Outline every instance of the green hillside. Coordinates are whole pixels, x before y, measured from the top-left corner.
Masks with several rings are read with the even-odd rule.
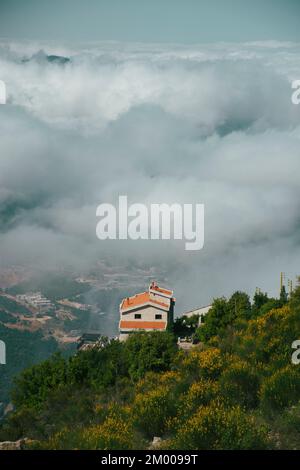
[[[89,286],[85,284],[79,283],[65,275],[61,275],[56,273],[47,273],[41,273],[37,276],[32,277],[32,279],[23,282],[9,289],[8,292],[13,295],[22,294],[32,291],[34,292],[41,291],[43,295],[53,301],[55,301],[63,298],[67,298],[71,299],[73,296],[81,294],[89,290]]]
[[[189,351],[178,350],[174,332],[136,333],[125,344],[114,340],[103,348],[80,352],[67,359],[57,355],[21,373],[15,384],[12,398],[17,409],[1,424],[0,440],[15,440],[21,437],[32,438],[29,448],[48,449],[140,449],[149,447],[154,436],[159,436],[161,449],[300,449],[300,367],[292,364],[292,342],[300,338],[300,291],[298,287],[289,302],[283,292],[280,299],[269,299],[266,294],[257,293],[252,302],[246,294],[237,291],[230,299],[215,299],[203,325],[193,333],[201,341]],[[175,329],[180,328],[180,322],[176,322]]]
[[[55,339],[51,338],[47,334],[47,340],[42,329],[38,331],[29,331],[25,328],[16,328],[19,326],[27,326],[24,321],[20,321],[14,314],[23,315],[26,317],[32,317],[32,313],[26,307],[3,295],[0,295],[0,339],[6,343],[6,365],[0,365],[0,403],[7,403],[9,400],[14,377],[25,368],[38,363],[47,358],[60,349],[59,345]],[[75,325],[83,323],[79,319]],[[68,345],[68,349],[72,348]],[[8,326],[13,326],[13,329]]]
[[[14,377],[25,368],[38,363],[47,358],[58,349],[58,343],[53,339],[44,339],[42,334],[38,332],[21,331],[8,328],[0,324],[0,339],[6,343],[6,365],[0,365],[0,402],[8,402],[11,389]],[[6,313],[0,312],[0,321],[6,320],[3,317],[4,313],[8,317],[10,316]]]

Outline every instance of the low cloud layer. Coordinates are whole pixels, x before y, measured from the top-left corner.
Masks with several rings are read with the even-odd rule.
[[[0,108],[0,264],[35,264],[39,266],[72,265],[77,269],[87,268],[102,257],[129,262],[136,260],[148,266],[168,266],[169,280],[180,299],[179,308],[188,308],[239,288],[252,292],[257,285],[275,294],[280,270],[299,273],[300,139],[300,107],[291,103],[291,81],[300,78],[299,46],[294,44],[264,43],[191,47],[105,43],[80,46],[1,42],[0,47],[0,78],[7,83],[8,104]],[[99,242],[95,235],[97,205],[103,202],[116,202],[119,194],[127,194],[130,202],[153,203],[204,203],[206,210],[205,246],[201,252],[185,252],[183,243],[160,241]]]

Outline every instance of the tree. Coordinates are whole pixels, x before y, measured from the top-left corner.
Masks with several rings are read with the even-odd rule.
[[[129,374],[133,380],[137,380],[145,375],[146,371],[152,371],[159,372],[167,370],[170,366],[173,359],[177,351],[175,336],[168,332],[160,332],[154,331],[152,332],[141,332],[132,334],[125,343],[126,357],[127,357]]]
[[[300,312],[300,277],[298,277],[298,284],[299,284],[296,288],[292,293],[289,304],[294,311]]]
[[[238,291],[232,295],[228,301],[224,297],[216,299],[213,302],[212,307],[204,318],[204,324],[199,327],[196,334],[199,340],[205,342],[217,335],[222,335],[227,326],[232,325],[237,320],[248,320],[251,316],[251,305],[249,297],[246,293]]]
[[[204,323],[198,329],[196,334],[200,341],[208,341],[212,337],[218,334],[222,328],[224,328],[228,323],[228,317],[227,302],[225,298],[218,298],[213,301],[212,307],[204,318]]]
[[[286,292],[285,286],[283,285],[280,292],[280,300],[282,304],[282,305],[286,304],[288,300],[288,296]]]
[[[260,310],[263,305],[267,303],[269,299],[267,293],[264,293],[260,291],[256,291],[253,298],[253,304],[252,308],[253,316],[256,316]]]
[[[199,324],[199,315],[195,314],[190,317],[184,315],[184,316],[178,318],[174,321],[173,328],[173,332],[176,337],[180,336],[178,337],[192,336],[195,332]]]
[[[65,359],[59,353],[55,353],[51,358],[38,365],[25,369],[15,381],[15,386],[12,394],[13,402],[18,408],[24,405],[28,407],[39,407],[48,397],[49,393],[60,385],[66,384],[67,380],[67,364]]]
[[[124,344],[117,341],[112,341],[104,347],[99,348],[93,348],[89,350],[80,352],[76,355],[70,358],[68,365],[68,381],[74,384],[98,387],[107,387],[115,384],[117,378],[127,375],[127,367]]]
[[[240,291],[236,291],[230,298],[227,305],[228,311],[228,315],[227,320],[230,325],[237,319],[249,319],[251,316],[251,305],[249,297],[246,293]]]

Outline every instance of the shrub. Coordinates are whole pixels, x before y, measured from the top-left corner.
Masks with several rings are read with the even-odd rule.
[[[298,370],[295,366],[289,365],[284,368],[276,372],[270,377],[269,377],[263,382],[260,393],[262,406],[265,411],[270,411],[281,410],[284,408],[292,405],[298,403],[300,396],[300,375]]]
[[[257,425],[253,417],[245,414],[240,407],[226,408],[220,401],[216,401],[207,406],[201,406],[196,413],[179,428],[176,436],[172,444],[176,449],[189,450],[218,450],[222,449],[226,450],[233,449],[262,449],[267,448],[267,443],[266,430],[262,427]]]
[[[228,367],[222,374],[220,380],[220,386],[222,390],[222,393],[229,403],[234,404],[239,404],[248,408],[252,408],[256,407],[258,403],[259,383],[259,379],[257,375],[247,363],[243,361],[237,361],[228,366]]]
[[[127,421],[116,415],[109,415],[102,424],[90,426],[82,431],[81,442],[84,448],[92,450],[129,450],[133,448],[133,432],[131,424],[127,419]]]
[[[155,331],[151,332],[133,333],[125,343],[126,355],[128,363],[129,374],[133,380],[137,380],[141,378],[149,371],[160,372],[168,370],[177,351],[177,348],[174,336],[168,332],[162,332]]]
[[[210,380],[200,379],[199,381],[192,384],[189,389],[187,393],[182,396],[181,401],[180,416],[188,416],[192,414],[195,410],[201,406],[207,405],[213,400],[217,398],[220,393],[220,388],[217,382]]]
[[[223,358],[219,349],[215,348],[210,348],[203,351],[194,350],[189,353],[183,360],[183,366],[186,371],[190,374],[195,377],[199,377],[215,379],[220,375],[223,365]]]
[[[133,417],[135,425],[142,431],[144,432],[146,436],[150,438],[163,435],[168,425],[168,419],[176,414],[176,404],[172,397],[170,388],[164,385],[152,389],[147,392],[137,394],[133,406]]]

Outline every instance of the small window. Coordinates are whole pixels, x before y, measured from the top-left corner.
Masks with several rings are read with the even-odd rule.
[[[137,319],[141,319],[141,314],[135,314],[134,318]]]
[[[161,320],[162,318],[162,314],[156,314],[155,317],[156,320]]]

